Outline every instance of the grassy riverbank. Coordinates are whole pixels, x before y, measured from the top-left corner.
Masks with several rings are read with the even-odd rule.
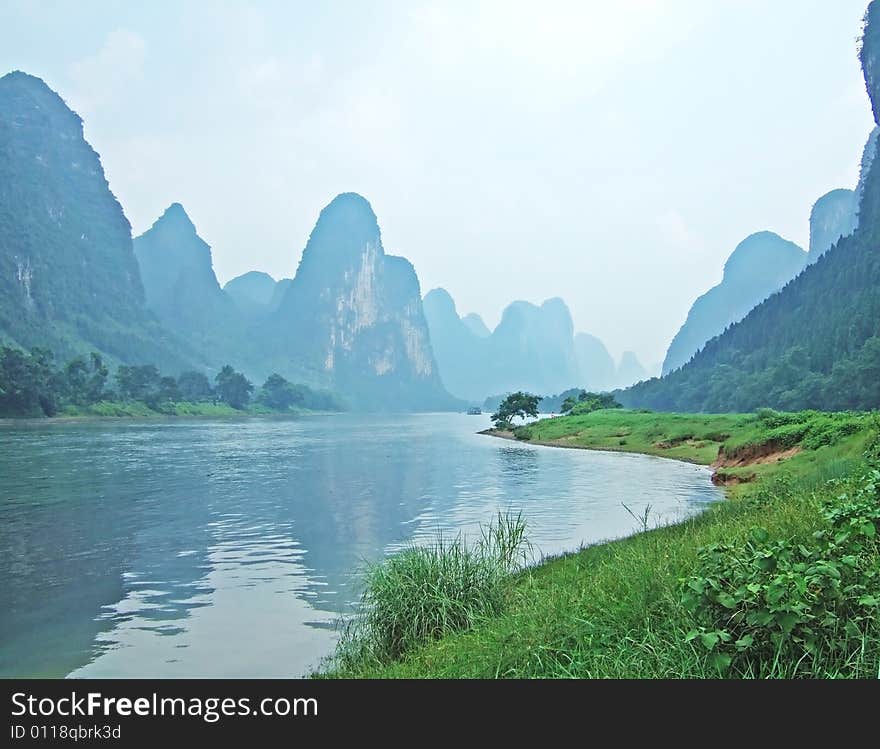
[[[385,659],[370,648],[351,649],[327,667],[327,675],[351,677],[642,677],[877,677],[880,660],[880,475],[864,455],[879,457],[876,442],[877,418],[868,414],[835,414],[685,415],[607,410],[588,414],[544,420],[503,436],[554,445],[646,453],[714,465],[720,482],[728,486],[729,501],[716,504],[696,518],[545,561],[509,577],[503,602],[472,618],[463,630],[437,629],[444,635]],[[394,585],[411,585],[411,580],[398,579]]]
[[[231,417],[248,415],[247,411],[233,408],[224,403],[194,402],[166,403],[153,408],[140,401],[121,402],[117,401],[102,401],[94,404],[82,406],[69,405],[63,408],[57,417],[66,418],[159,418],[168,416]]]
[[[37,421],[49,423],[57,421],[83,421],[107,419],[157,420],[170,417],[216,419],[258,417],[281,417],[320,413],[324,412],[292,408],[281,411],[269,409],[259,404],[252,404],[239,410],[224,403],[200,402],[170,402],[151,407],[141,401],[102,401],[96,403],[82,406],[68,405],[53,417],[6,419],[0,419],[2,423],[13,424],[23,421]]]

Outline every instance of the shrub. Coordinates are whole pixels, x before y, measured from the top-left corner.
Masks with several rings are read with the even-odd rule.
[[[799,444],[809,430],[809,425],[805,423],[798,423],[794,422],[774,427],[764,435],[762,441],[766,443],[772,442],[785,447],[793,447]]]
[[[865,460],[870,466],[875,467],[880,466],[880,414],[875,413],[871,416],[874,432],[867,442],[864,453]]]
[[[880,471],[871,470],[851,490],[825,503],[822,512],[823,527],[807,545],[794,539],[772,539],[764,528],[754,528],[748,541],[737,544],[721,543],[700,550],[700,570],[685,581],[682,602],[699,624],[687,636],[687,641],[695,642],[717,669],[748,675],[802,676],[814,674],[825,661],[850,662],[860,656],[867,641],[876,643],[880,615]],[[783,673],[779,664],[788,664]]]
[[[511,573],[527,563],[529,545],[525,537],[525,523],[520,514],[499,514],[496,521],[481,529],[479,539],[470,547],[461,535],[450,541],[439,536],[431,546],[412,546],[367,569],[361,611],[346,624],[331,663],[346,670],[365,663],[388,663],[419,646],[448,634],[468,629],[480,618],[500,613],[507,598]]]

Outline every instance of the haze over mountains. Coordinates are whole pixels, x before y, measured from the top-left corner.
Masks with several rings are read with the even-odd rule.
[[[757,232],[744,239],[735,249],[726,262],[722,281],[697,299],[689,311],[687,319],[672,341],[662,367],[662,375],[667,374],[681,367],[711,339],[720,334],[730,325],[744,318],[746,314],[796,276],[808,265],[814,263],[842,238],[851,235],[859,224],[859,203],[864,190],[864,183],[876,152],[878,127],[871,132],[862,152],[859,181],[855,189],[837,188],[816,199],[809,216],[809,249],[806,253],[798,246],[769,231]]]
[[[366,200],[352,193],[339,196],[322,212],[307,245],[295,278],[269,284],[261,276],[235,280],[228,293],[221,288],[214,274],[210,249],[181,204],[173,203],[146,233],[132,241],[130,226],[107,183],[97,154],[84,140],[81,119],[39,78],[16,72],[0,78],[0,341],[24,347],[45,346],[63,358],[93,350],[103,353],[111,363],[152,363],[166,370],[200,369],[211,372],[230,362],[258,381],[275,371],[292,380],[340,391],[352,407],[409,410],[458,407],[441,385],[422,312],[420,289],[414,270],[406,259],[385,255],[376,218]]]
[[[189,342],[218,368],[222,363],[239,359],[238,344],[244,334],[243,322],[233,301],[223,292],[214,273],[210,246],[197,234],[196,228],[181,204],[173,203],[156,221],[148,231],[133,240],[133,246],[145,292],[146,304],[165,327]]]
[[[781,287],[802,270],[808,256],[801,248],[771,232],[765,231],[750,235],[735,248],[725,264],[722,281],[697,299],[691,308],[684,324],[671,343],[662,366],[662,373],[666,374],[682,366],[710,339],[722,332],[729,325],[741,319],[755,306]]]
[[[877,131],[873,132],[862,161],[862,172],[857,190],[857,222],[852,232],[833,240],[839,229],[827,230],[834,221],[820,221],[816,227],[823,237],[810,245],[819,257],[780,291],[766,299],[741,320],[713,339],[688,363],[665,377],[641,383],[621,396],[626,405],[666,410],[717,411],[746,411],[765,406],[789,410],[806,408],[839,409],[871,409],[880,405],[880,199],[880,166],[872,154]],[[867,13],[860,57],[875,121],[880,121],[880,7],[872,1]],[[818,213],[844,219],[835,225],[846,227],[853,222],[846,216],[846,194],[827,200]],[[822,248],[830,240],[831,248]]]
[[[275,372],[295,382],[337,391],[355,408],[409,410],[450,409],[517,389],[549,396],[576,387],[599,391],[634,386],[620,396],[629,405],[674,410],[748,410],[767,405],[782,408],[867,408],[880,404],[880,265],[876,249],[880,235],[880,168],[874,163],[879,131],[875,128],[863,150],[858,185],[828,191],[811,206],[809,252],[766,229],[742,239],[726,261],[721,282],[696,299],[667,352],[660,379],[653,379],[630,350],[616,363],[600,339],[576,329],[563,299],[511,302],[492,331],[477,314],[460,316],[451,295],[439,287],[422,296],[416,271],[407,259],[386,253],[378,220],[368,200],[354,192],[337,195],[320,213],[294,273],[293,261],[303,243],[292,237],[290,277],[277,280],[257,270],[243,274],[221,287],[214,272],[210,245],[182,204],[172,203],[144,234],[132,240],[131,228],[106,179],[97,152],[84,140],[82,120],[41,79],[16,71],[0,78],[0,342],[6,345],[46,347],[62,358],[97,350],[113,365],[151,363],[175,373],[192,368],[211,374],[228,362],[258,382]],[[876,7],[872,4],[860,54],[872,107],[877,112],[880,47]]]
[[[583,332],[575,335],[571,315],[564,301],[557,298],[547,300],[539,306],[523,301],[515,301],[505,308],[499,325],[491,332],[476,315],[459,316],[454,300],[445,289],[437,288],[425,295],[423,303],[432,343],[444,384],[452,394],[480,404],[486,396],[519,390],[546,395],[555,394],[574,387],[602,390],[625,386],[647,377],[647,373],[632,352],[625,352],[619,369],[600,340]]]
[[[223,286],[223,290],[237,305],[241,313],[248,317],[256,317],[264,315],[275,309],[280,302],[280,298],[285,286],[286,281],[288,286],[291,279],[283,279],[278,283],[269,274],[258,271],[251,271],[231,279]],[[282,292],[277,291],[280,283],[282,287]]]

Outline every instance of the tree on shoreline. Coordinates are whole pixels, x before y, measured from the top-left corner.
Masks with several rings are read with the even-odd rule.
[[[596,410],[611,408],[622,408],[621,404],[617,401],[613,395],[609,393],[594,393],[581,390],[577,397],[571,396],[565,399],[561,408],[561,413],[587,413]]]
[[[304,396],[288,380],[276,373],[268,377],[261,389],[258,400],[273,410],[286,411],[292,406],[301,404]]]
[[[234,370],[232,366],[226,364],[215,377],[217,385],[216,389],[218,398],[233,408],[241,410],[247,406],[254,388],[253,384],[241,373]]]
[[[210,401],[214,399],[214,391],[210,384],[207,376],[202,372],[193,370],[182,372],[177,379],[177,388],[183,401],[198,402]]]
[[[535,418],[538,414],[537,407],[542,397],[518,391],[509,395],[502,401],[497,410],[491,417],[497,429],[511,429],[513,425],[513,420],[518,416],[524,419],[530,416]]]
[[[57,367],[50,351],[37,348],[27,351],[20,348],[0,345],[0,418],[27,418],[53,416],[60,412],[70,415],[124,415],[142,412],[138,403],[157,413],[167,414],[184,413],[189,415],[200,410],[193,405],[210,403],[214,406],[221,402],[241,411],[248,407],[255,388],[245,375],[227,364],[216,376],[217,387],[213,388],[206,373],[193,370],[186,371],[175,377],[161,373],[155,365],[119,365],[113,375],[114,387],[107,387],[110,371],[100,354],[80,355]],[[331,391],[315,390],[303,384],[291,383],[281,375],[273,374],[265,382],[256,398],[262,407],[279,412],[289,412],[291,408],[328,411],[346,411],[346,402]]]

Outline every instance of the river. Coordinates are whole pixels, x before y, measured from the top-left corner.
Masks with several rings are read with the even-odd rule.
[[[412,543],[429,542],[437,532],[472,535],[499,511],[522,511],[536,558],[631,533],[638,527],[622,504],[639,514],[650,504],[649,525],[679,521],[722,496],[703,467],[645,456],[531,446],[476,434],[488,425],[488,417],[459,414],[377,415],[344,414],[287,419],[49,422],[0,425],[0,676],[149,677],[283,677],[304,675],[332,650],[339,615],[350,611],[360,592],[358,572],[364,564]]]

